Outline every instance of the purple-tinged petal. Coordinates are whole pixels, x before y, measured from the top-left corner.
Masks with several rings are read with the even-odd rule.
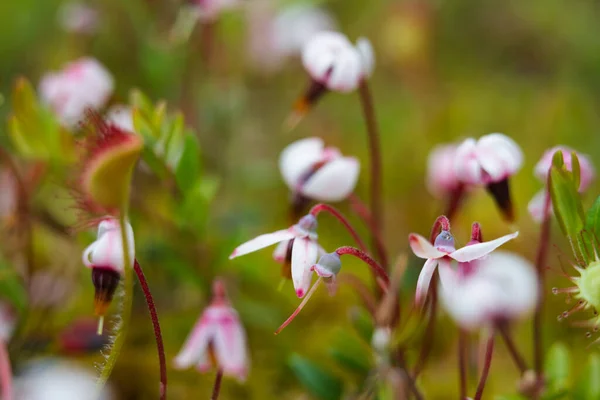
[[[292,261],[291,270],[293,283],[297,296],[301,298],[305,295],[311,285],[312,277],[311,267],[317,262],[318,246],[316,242],[307,238],[295,239],[292,250]]]
[[[481,258],[487,255],[500,246],[518,236],[519,232],[518,231],[511,234],[503,236],[497,239],[491,241],[474,244],[463,247],[448,255],[452,258],[460,262],[466,262]]]
[[[423,266],[418,278],[417,285],[416,284],[415,302],[417,306],[421,306],[423,303],[427,295],[429,289],[430,283],[436,268],[439,260],[435,259],[428,259]]]
[[[219,319],[216,325],[215,334],[213,338],[213,342],[216,358],[219,365],[223,370],[226,375],[235,376],[239,381],[244,381],[247,375],[248,369],[248,360],[245,331],[235,311],[231,308],[227,306],[228,312],[223,314]]]
[[[436,259],[445,256],[447,253],[440,251],[433,246],[427,239],[422,236],[417,234],[411,233],[409,236],[409,243],[412,250],[415,255],[420,258],[427,259]]]
[[[334,202],[340,201],[346,198],[355,188],[358,178],[360,169],[360,165],[357,159],[353,157],[339,157],[327,163],[315,172],[305,184],[301,187],[301,192],[304,196],[321,201]]]
[[[198,364],[199,368],[210,367],[210,364],[206,352],[208,345],[214,334],[214,325],[209,313],[210,313],[211,307],[209,307],[197,322],[180,351],[173,361],[175,368],[180,369],[188,368],[194,364]]]
[[[293,239],[295,235],[289,228],[285,230],[280,230],[272,233],[266,234],[261,235],[249,241],[242,244],[235,249],[229,257],[231,259],[244,255],[269,246],[274,244],[280,242],[288,240]]]

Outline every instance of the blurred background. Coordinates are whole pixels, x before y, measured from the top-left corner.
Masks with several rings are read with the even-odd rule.
[[[231,300],[247,329],[252,366],[246,384],[225,379],[221,399],[295,399],[356,397],[374,364],[369,341],[354,328],[362,304],[350,287],[342,286],[335,298],[320,290],[293,323],[276,338],[272,333],[299,304],[289,281],[280,291],[280,267],[266,250],[230,262],[227,257],[240,242],[289,225],[289,195],[278,169],[278,156],[283,147],[301,137],[317,136],[363,162],[357,194],[366,200],[369,182],[367,140],[357,93],[328,93],[291,134],[281,126],[309,80],[295,49],[283,51],[273,43],[290,24],[273,22],[289,7],[316,7],[327,14],[328,22],[352,39],[367,36],[375,48],[376,66],[371,82],[377,119],[380,123],[384,170],[385,240],[392,258],[408,253],[407,236],[411,231],[426,235],[445,204],[429,195],[425,185],[426,157],[434,145],[499,131],[513,138],[524,150],[525,165],[511,182],[518,219],[514,227],[503,222],[485,190],[474,190],[452,224],[458,243],[467,243],[472,220],[482,223],[484,238],[495,238],[518,228],[522,235],[505,247],[534,260],[540,228],[527,213],[527,202],[543,186],[533,175],[533,168],[545,150],[559,143],[588,154],[594,163],[600,155],[600,41],[596,40],[600,6],[596,1],[535,0],[498,2],[489,0],[319,1],[315,2],[251,0],[195,22],[190,10],[201,5],[172,0],[109,0],[80,3],[92,14],[81,20],[74,3],[55,0],[0,1],[0,145],[13,150],[7,120],[14,110],[10,100],[17,77],[26,77],[35,89],[43,75],[83,56],[94,56],[114,75],[115,90],[109,104],[128,103],[132,89],[139,89],[154,103],[164,99],[170,112],[183,111],[186,125],[198,136],[201,156],[201,180],[196,198],[181,201],[166,184],[141,165],[134,175],[130,218],[136,234],[137,257],[146,274],[158,307],[169,366],[210,297],[210,285],[216,275],[225,278]],[[26,256],[22,242],[23,223],[8,210],[2,214],[2,293],[20,309],[19,335],[10,342],[14,368],[40,356],[68,358],[89,369],[100,360],[92,310],[93,290],[88,270],[81,265],[81,251],[94,239],[95,231],[71,231],[78,221],[67,186],[73,166],[52,162],[30,193],[33,270],[41,282],[35,292],[19,288],[19,272]],[[132,322],[125,347],[110,381],[117,399],[157,399],[158,369],[154,339],[142,293],[136,285]],[[443,314],[438,322],[432,356],[418,383],[428,399],[457,397],[456,328]],[[561,275],[550,273],[544,331],[547,346],[559,339],[572,350],[576,372],[590,351],[584,330],[556,321],[557,314],[570,307],[549,292],[552,286],[570,286]],[[169,398],[176,399],[208,398],[215,375],[169,369]],[[499,344],[485,396],[515,393],[518,376],[503,346]],[[296,372],[297,360],[311,360],[339,381],[339,391],[316,394]],[[319,237],[327,250],[352,242],[337,222],[324,216],[320,220]],[[570,249],[553,221],[549,267],[559,272],[558,254],[569,260]],[[406,308],[411,303],[420,264],[411,262],[404,278],[402,298]],[[515,326],[517,343],[531,363],[530,321]],[[371,283],[366,267],[351,260],[343,265]],[[416,336],[406,354],[409,365],[416,357],[420,339]],[[595,199],[598,187],[594,182],[585,200],[588,205]],[[362,234],[368,234],[358,219],[352,217]],[[351,215],[349,205],[341,203],[340,210]],[[9,195],[5,182],[0,199]],[[34,163],[25,157],[20,167]]]

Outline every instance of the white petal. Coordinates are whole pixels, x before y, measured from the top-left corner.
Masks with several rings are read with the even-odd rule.
[[[292,250],[292,261],[291,270],[293,283],[297,296],[301,298],[306,294],[310,286],[312,279],[312,273],[311,268],[317,261],[318,246],[316,242],[307,238],[297,238],[294,242]]]
[[[374,69],[375,63],[375,58],[373,48],[370,41],[367,38],[361,37],[357,40],[356,47],[361,57],[363,77],[370,77]]]
[[[271,233],[261,235],[249,241],[242,244],[235,249],[229,257],[231,259],[244,255],[269,246],[279,242],[285,241],[294,238],[294,233],[289,229],[281,230]]]
[[[411,233],[409,236],[409,243],[412,250],[415,255],[420,258],[427,259],[431,258],[436,259],[442,257],[447,254],[436,249],[427,239],[422,236],[417,234]]]
[[[204,364],[209,361],[206,352],[209,342],[214,335],[215,328],[211,319],[206,317],[209,315],[205,312],[197,322],[180,351],[173,361],[175,368],[184,369],[199,363]],[[209,311],[210,307],[206,309]]]
[[[455,156],[454,169],[457,179],[465,183],[474,185],[482,183],[482,177],[481,168],[476,156],[476,142],[473,138],[468,138],[457,147]]]
[[[305,196],[320,201],[334,202],[343,200],[354,190],[359,176],[360,166],[358,160],[352,157],[340,157],[329,162],[315,172],[305,184],[301,187],[301,193]]]
[[[436,147],[430,151],[427,164],[427,175],[426,182],[428,190],[434,197],[441,198],[458,187],[459,183],[455,173],[454,166],[456,150],[456,145],[442,145]]]
[[[312,137],[299,140],[287,146],[281,153],[279,160],[279,165],[280,171],[285,182],[292,191],[296,191],[301,179],[315,164],[321,160],[324,147],[323,140],[316,137]]]
[[[473,330],[481,327],[492,320],[495,316],[495,308],[499,299],[502,297],[496,287],[486,280],[474,279],[469,279],[461,282],[457,281],[455,285],[441,285],[439,293],[442,306],[456,322],[460,326],[464,329]]]
[[[285,240],[285,241],[280,242],[276,247],[273,253],[273,258],[276,262],[280,263],[284,262],[286,258],[289,245],[289,240]]]
[[[512,139],[505,135],[498,133],[493,133],[480,138],[477,143],[477,158],[481,166],[489,175],[492,182],[496,182],[506,178],[513,174],[521,168],[523,160],[523,155],[521,149]]]
[[[302,51],[302,61],[304,66],[312,77],[316,80],[321,82],[325,81],[327,72],[333,65],[336,61],[339,54],[343,52],[356,51],[347,38],[343,34],[336,32],[324,31],[316,34],[306,43]]]
[[[428,259],[423,266],[418,278],[416,286],[415,297],[415,303],[417,306],[421,306],[425,300],[427,295],[432,277],[438,264],[438,259]]]
[[[223,370],[226,375],[235,376],[241,381],[245,380],[248,370],[248,360],[245,331],[235,311],[231,307],[228,315],[221,317],[216,325],[215,334],[213,338],[214,349],[218,364]]]
[[[131,107],[123,105],[113,105],[107,112],[106,117],[107,121],[115,125],[119,128],[125,131],[130,132],[135,132],[133,121],[133,111]]]
[[[448,255],[452,258],[460,262],[466,262],[478,259],[490,253],[497,248],[507,242],[517,237],[519,233],[518,231],[513,233],[488,242],[484,242],[465,246]]]
[[[356,51],[347,51],[338,53],[333,65],[331,73],[325,83],[328,89],[346,93],[354,90],[357,88],[361,78],[363,70],[360,54]]]
[[[546,213],[544,209],[546,200],[546,190],[542,190],[536,194],[528,204],[528,210],[533,220],[538,223],[541,223]],[[552,205],[550,201],[550,208],[548,212],[552,213]]]
[[[99,266],[111,268],[118,272],[124,271],[123,243],[121,239],[121,232],[116,221],[116,229],[115,227],[115,219],[103,221],[99,226],[98,232],[101,234],[96,241],[85,250],[83,254],[83,261],[86,266]],[[133,230],[130,224],[126,222],[126,233],[128,244],[130,266],[133,266],[135,255],[135,244]]]

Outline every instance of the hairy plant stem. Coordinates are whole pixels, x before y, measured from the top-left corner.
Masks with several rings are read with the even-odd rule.
[[[460,392],[459,397],[460,400],[464,400],[467,395],[467,354],[468,338],[467,333],[463,330],[459,328],[458,345],[458,352],[459,374],[459,388]]]
[[[544,203],[543,218],[540,233],[540,240],[538,246],[538,250],[536,258],[536,270],[538,281],[538,299],[533,320],[533,336],[534,358],[534,369],[536,373],[536,377],[539,382],[542,378],[543,368],[542,317],[544,297],[545,273],[545,266],[550,238],[550,212],[549,212],[551,200],[549,191],[546,190]]]
[[[359,247],[363,252],[367,252],[367,247],[364,242],[360,236],[344,215],[332,206],[323,203],[319,203],[312,207],[309,213],[315,217],[316,217],[323,211],[327,212],[336,218],[340,222],[341,222],[354,239]]]
[[[223,375],[223,369],[219,368],[216,375],[212,393],[211,398],[211,400],[217,400],[219,396],[220,392],[222,379]]]
[[[490,336],[488,339],[486,346],[485,360],[480,380],[478,386],[477,391],[475,395],[474,400],[481,400],[487,379],[490,369],[492,360],[494,345],[494,332],[490,332]]]
[[[382,201],[382,166],[380,146],[380,139],[375,114],[372,97],[367,80],[364,79],[360,81],[359,90],[360,98],[367,129],[371,164],[370,169],[370,174],[371,180],[370,185],[370,199],[372,224],[375,232],[380,235],[383,230],[382,219],[383,208]],[[383,266],[387,269],[388,263],[387,256],[383,248],[380,248],[377,244],[376,236],[374,234],[373,239],[373,246],[379,260]]]
[[[345,255],[351,255],[361,260],[371,267],[372,272],[377,276],[381,278],[385,284],[386,287],[389,287],[390,281],[386,271],[380,264],[363,251],[353,247],[348,246],[338,247],[335,252],[340,256]]]
[[[3,400],[13,400],[12,379],[12,373],[11,366],[6,344],[4,340],[0,340],[0,383],[2,387],[1,391]]]
[[[100,392],[106,383],[112,372],[125,342],[130,320],[131,314],[133,295],[133,274],[129,251],[129,245],[126,228],[129,193],[127,192],[119,214],[119,222],[121,233],[121,238],[123,249],[124,271],[124,283],[123,281],[124,290],[122,304],[121,320],[116,333],[116,337],[103,367],[97,383],[97,392]]]
[[[505,343],[511,357],[515,363],[522,376],[528,369],[527,364],[523,357],[519,352],[513,339],[510,334],[509,328],[507,324],[503,322],[496,324],[496,328]]]
[[[145,276],[137,260],[134,260],[134,270],[137,276],[144,294],[152,322],[155,336],[159,361],[160,375],[160,399],[165,400],[167,397],[167,374],[166,363],[163,340],[159,321],[154,301]]]

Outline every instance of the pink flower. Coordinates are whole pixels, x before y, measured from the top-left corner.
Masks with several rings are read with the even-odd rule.
[[[245,332],[236,311],[229,305],[222,282],[217,280],[213,285],[213,301],[204,311],[174,361],[175,368],[184,369],[196,364],[199,372],[205,372],[213,368],[222,369],[225,375],[233,376],[243,382],[246,378],[249,367]]]
[[[99,23],[98,11],[94,8],[82,3],[77,3],[69,2],[62,6],[59,11],[59,23],[65,31],[77,34],[92,34],[97,31]]]
[[[460,182],[469,185],[485,186],[491,194],[508,221],[514,221],[514,216],[511,199],[508,178],[515,174],[522,166],[523,156],[521,149],[511,138],[499,133],[493,133],[481,137],[477,140],[469,138],[459,145],[456,151],[454,168],[456,176]]]
[[[347,197],[354,189],[358,179],[360,164],[356,158],[343,156],[337,148],[325,147],[322,138],[311,137],[294,142],[285,148],[280,155],[279,166],[284,180],[292,192],[313,200],[331,202],[340,201]]]
[[[478,243],[466,246],[457,250],[455,248],[454,239],[450,232],[446,230],[442,230],[437,236],[433,245],[423,236],[413,233],[409,234],[409,241],[412,251],[416,256],[427,260],[422,269],[417,282],[415,301],[416,305],[422,305],[425,299],[429,289],[430,283],[436,268],[439,264],[441,278],[442,274],[442,270],[452,270],[452,260],[460,262],[467,262],[481,258],[485,256],[506,242],[518,236],[518,232],[513,233],[488,242]]]
[[[92,58],[83,58],[68,64],[62,71],[49,73],[43,76],[39,86],[40,95],[43,101],[49,105],[63,124],[70,127],[74,126],[84,119],[86,109],[98,110],[104,106],[112,94],[114,85],[112,76],[98,61]]]
[[[444,197],[456,190],[461,184],[456,174],[454,167],[457,146],[453,144],[436,146],[429,154],[427,166],[427,188],[432,195],[438,198]]]
[[[546,185],[549,171],[552,164],[552,160],[553,156],[557,151],[561,151],[563,156],[565,166],[567,170],[572,171],[572,159],[571,154],[574,150],[565,146],[558,146],[546,151],[539,162],[535,165],[534,172],[535,176]],[[575,152],[579,161],[580,167],[580,185],[578,191],[581,193],[585,192],[592,182],[595,176],[595,171],[592,163],[588,156],[579,152]],[[547,189],[545,188],[536,194],[532,199],[528,205],[528,210],[534,221],[541,222],[546,214],[545,209],[545,199]],[[546,212],[552,213],[552,203]]]
[[[271,233],[261,235],[237,247],[228,258],[232,259],[281,242],[285,243],[285,249],[289,248],[289,241],[293,239],[291,258],[291,273],[294,286],[297,296],[301,298],[305,295],[310,286],[312,279],[312,274],[311,267],[316,263],[318,255],[321,250],[317,242],[318,236],[316,231],[317,227],[317,221],[315,217],[309,214],[301,218],[298,223],[287,229],[281,230]],[[278,247],[274,256],[281,257],[283,253],[283,247]]]
[[[313,80],[323,85],[329,90],[343,92],[350,92],[357,88],[361,80],[370,77],[374,67],[374,56],[372,47],[367,38],[359,38],[355,47],[344,34],[328,31],[315,34],[305,45],[302,52],[302,58],[303,64]]]

